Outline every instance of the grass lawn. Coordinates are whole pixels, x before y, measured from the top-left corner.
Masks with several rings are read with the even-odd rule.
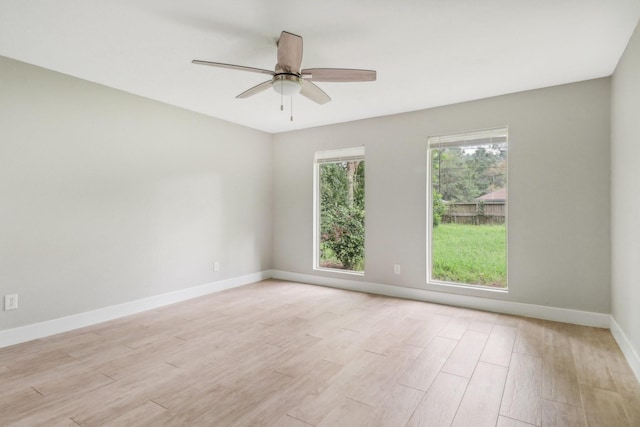
[[[432,236],[432,275],[434,279],[442,281],[499,287],[506,288],[506,238],[505,225],[477,225],[441,224],[434,228]]]

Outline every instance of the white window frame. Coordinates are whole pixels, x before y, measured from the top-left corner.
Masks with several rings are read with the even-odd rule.
[[[506,288],[496,288],[488,286],[443,281],[432,278],[432,245],[433,223],[432,155],[432,149],[471,146],[496,143],[506,143],[509,148],[508,126],[505,127],[476,131],[428,137],[427,142],[427,212],[426,219],[427,237],[426,284],[437,289],[447,288],[475,290],[493,293],[509,293],[508,266],[508,199],[505,208],[505,231],[506,235],[505,248],[507,283]],[[509,163],[507,159],[507,184],[504,188],[508,188],[508,175]]]
[[[360,146],[341,148],[316,151],[314,155],[313,190],[313,269],[317,271],[325,271],[358,276],[364,276],[364,272],[349,270],[329,268],[320,266],[320,187],[320,165],[324,163],[336,163],[348,161],[359,160],[365,161],[365,145]]]

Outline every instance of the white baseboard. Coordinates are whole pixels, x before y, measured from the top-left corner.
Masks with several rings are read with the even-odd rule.
[[[0,348],[88,326],[205,295],[271,278],[318,285],[369,293],[483,310],[596,327],[613,328],[610,315],[606,314],[514,302],[439,292],[360,281],[288,272],[277,270],[268,270],[260,272],[146,298],[60,318],[0,331]],[[620,345],[628,359],[635,355],[636,364],[633,372],[638,372],[638,358],[628,341]],[[616,323],[617,331],[624,337]],[[614,337],[621,341],[614,332]]]
[[[86,312],[5,330],[0,330],[0,348],[84,327],[149,310],[186,300],[260,281],[272,277],[272,272],[268,270],[260,272],[219,281],[124,303]]]
[[[624,332],[620,327],[613,316],[610,317],[610,329],[613,336],[621,349],[631,368],[640,383],[640,356]]]
[[[537,305],[485,298],[440,292],[360,281],[273,270],[272,277],[276,279],[292,281],[389,296],[463,307],[488,311],[529,317],[595,327],[610,328],[610,315],[608,314]]]

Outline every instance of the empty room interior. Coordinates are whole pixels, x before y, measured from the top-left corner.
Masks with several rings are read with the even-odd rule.
[[[0,0],[0,399],[0,424],[26,426],[515,426],[640,426],[640,0],[481,1],[441,0],[307,2],[243,0],[228,2]]]

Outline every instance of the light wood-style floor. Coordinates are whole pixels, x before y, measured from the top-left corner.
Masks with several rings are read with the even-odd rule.
[[[285,282],[266,281],[59,335],[0,350],[0,425],[49,426],[297,426],[530,426],[640,426],[640,387],[609,331],[598,329]]]

